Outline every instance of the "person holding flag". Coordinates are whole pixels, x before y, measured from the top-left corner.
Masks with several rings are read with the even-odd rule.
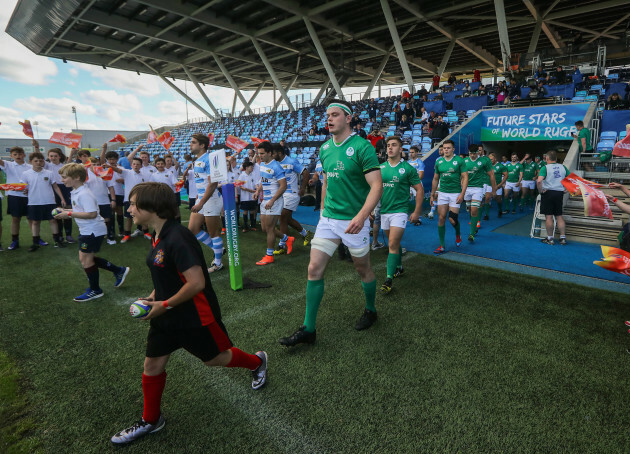
[[[547,151],[546,158],[547,165],[540,169],[537,181],[537,187],[541,195],[540,213],[545,215],[546,219],[545,224],[548,238],[544,238],[540,241],[545,244],[554,245],[554,240],[553,236],[554,228],[554,217],[560,233],[560,239],[559,244],[563,245],[567,244],[565,235],[566,225],[562,215],[564,188],[562,180],[571,173],[564,165],[557,163],[557,154],[555,150]]]
[[[20,225],[22,217],[26,217],[28,213],[28,196],[22,191],[11,190],[6,192],[7,198],[7,214],[12,216],[11,231],[12,241],[7,250],[14,250],[19,248],[19,237]],[[13,161],[7,161],[0,159],[0,170],[4,171],[6,175],[6,183],[11,184],[20,183],[21,178],[23,173],[33,167],[29,164],[25,163],[25,154],[23,148],[15,146],[8,150]],[[29,220],[29,228],[31,223]]]

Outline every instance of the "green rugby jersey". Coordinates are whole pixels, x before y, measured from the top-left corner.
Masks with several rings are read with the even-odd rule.
[[[482,156],[478,158],[487,162],[487,169],[485,173],[484,174],[484,184],[491,185],[491,183],[490,176],[486,173],[491,170],[492,170],[492,163],[489,157],[485,156]]]
[[[513,183],[517,183],[518,182],[520,177],[520,173],[523,172],[523,168],[521,164],[519,163],[514,164],[511,162],[507,162],[506,166],[508,173],[508,177],[507,182]]]
[[[538,170],[538,165],[534,162],[533,161],[529,163],[525,162],[523,165],[523,180],[525,180],[530,181],[535,179],[537,170]]]
[[[383,181],[383,194],[381,200],[381,214],[392,213],[407,213],[409,206],[410,187],[421,183],[417,170],[406,161],[402,160],[396,166],[392,166],[388,161],[380,165],[382,179]]]
[[[353,134],[342,143],[337,146],[331,138],[320,147],[320,159],[327,183],[325,196],[323,216],[340,220],[351,220],[359,213],[364,204],[370,189],[364,175],[370,171],[379,170],[379,164],[374,147],[366,140],[357,135]]]
[[[439,182],[438,186],[440,192],[449,193],[461,193],[462,189],[461,184],[461,174],[466,172],[464,159],[458,156],[453,156],[450,161],[443,157],[437,158],[435,165],[435,174],[439,175]]]
[[[469,178],[468,181],[468,187],[483,187],[484,184],[489,184],[489,177],[487,173],[493,169],[490,161],[480,157],[473,161],[470,157],[465,159],[465,168],[468,173]]]
[[[498,163],[494,164],[493,169],[497,186],[503,181],[503,173],[508,171],[505,165],[500,162],[496,162]]]

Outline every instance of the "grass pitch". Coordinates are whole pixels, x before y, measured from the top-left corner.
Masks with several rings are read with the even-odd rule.
[[[176,352],[170,361],[162,408],[167,421],[165,429],[130,446],[125,452],[153,453],[242,452],[296,453],[301,452],[619,452],[627,450],[629,424],[627,382],[630,371],[629,340],[622,323],[628,316],[626,296],[409,253],[403,258],[406,274],[396,281],[391,295],[377,295],[378,322],[369,330],[357,333],[353,328],[364,307],[362,288],[351,264],[333,258],[326,275],[326,293],[319,314],[317,344],[287,349],[277,343],[278,338],[292,333],[303,321],[308,249],[297,243],[291,256],[281,256],[273,266],[254,266],[266,249],[261,231],[240,236],[245,277],[273,284],[273,288],[231,292],[227,270],[211,276],[233,344],[251,353],[262,348],[269,353],[269,384],[258,393],[250,390],[250,374],[243,370],[207,368],[186,352]],[[114,290],[112,275],[100,272],[105,298],[82,304],[71,301],[88,285],[77,258],[77,245],[60,250],[49,246],[28,254],[30,236],[24,222],[20,250],[0,253],[0,347],[17,366],[21,379],[17,398],[25,400],[25,408],[3,427],[23,421],[29,429],[18,435],[45,452],[99,453],[113,451],[108,438],[142,416],[141,372],[148,324],[129,317],[128,304],[151,291],[151,280],[144,260],[151,244],[140,237],[125,245],[103,246],[100,256],[133,269],[123,287]],[[386,251],[371,253],[379,286],[385,276]],[[3,247],[9,244],[10,221],[5,215]],[[42,239],[50,240],[48,225],[42,227]],[[208,263],[213,254],[205,248]]]

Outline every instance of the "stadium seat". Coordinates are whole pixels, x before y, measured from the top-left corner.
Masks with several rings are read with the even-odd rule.
[[[617,133],[614,131],[603,131],[600,136],[600,140],[604,141],[605,140],[617,140]]]

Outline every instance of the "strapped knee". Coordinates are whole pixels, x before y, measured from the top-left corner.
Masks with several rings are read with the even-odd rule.
[[[456,226],[458,223],[458,213],[454,213],[454,212],[449,210],[449,218]]]
[[[479,208],[481,205],[481,201],[473,200],[471,202],[471,207]]]
[[[349,247],[348,249],[350,253],[353,257],[361,258],[368,254],[370,247],[371,246],[367,245],[366,246],[358,248],[353,248]]]
[[[332,257],[338,246],[336,243],[329,239],[316,237],[311,240],[311,248],[319,250]]]

